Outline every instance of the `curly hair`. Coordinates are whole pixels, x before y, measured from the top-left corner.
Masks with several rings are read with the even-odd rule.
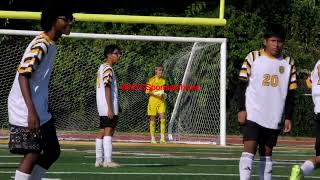
[[[44,8],[41,15],[41,26],[44,31],[46,31],[46,32],[51,30],[52,26],[52,25],[55,21],[56,23],[57,17],[61,16],[65,16],[68,20],[73,20],[73,17],[71,8],[65,7],[59,7],[49,6],[51,7]]]

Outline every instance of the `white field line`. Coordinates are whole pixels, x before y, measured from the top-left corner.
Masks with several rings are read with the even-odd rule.
[[[188,166],[192,166],[215,167],[227,166],[234,167],[238,166],[238,164],[228,164],[230,165],[222,164],[185,164]],[[121,165],[128,166],[163,166],[167,164],[154,163],[152,164],[122,164],[121,162]],[[282,162],[278,162],[274,161],[273,163],[276,164],[280,164],[287,165],[292,164],[290,165],[297,164],[298,163]],[[21,163],[13,162],[9,162],[7,163],[0,163],[0,165],[17,165]],[[93,163],[80,163],[83,165],[93,165]],[[279,166],[276,165],[272,167],[286,167],[288,166],[283,166],[279,165]],[[68,164],[72,165],[75,163],[60,163],[63,164]],[[260,161],[254,161],[257,163]]]
[[[237,174],[231,174],[213,173],[170,173],[166,172],[158,173],[138,173],[120,172],[47,172],[47,174],[78,174],[83,175],[81,174],[88,175],[152,175],[171,176],[226,176],[239,177],[239,175]],[[280,178],[286,178],[289,176],[287,175],[273,175],[273,177]],[[0,173],[7,174],[12,174],[16,172],[12,171],[0,171]],[[307,176],[307,178],[312,179],[320,179],[320,177],[318,176]],[[251,176],[255,177],[259,177],[259,175],[254,174]]]
[[[180,159],[197,160],[204,160],[221,161],[239,161],[239,158],[221,158],[215,157],[205,158],[201,158],[186,156],[170,156],[148,157],[144,157],[126,156],[113,156],[113,158],[121,159],[125,158],[126,159],[162,159],[166,158],[171,159]],[[305,161],[306,160],[273,160],[273,163],[276,164],[285,164],[292,165],[299,164]],[[84,156],[84,158],[92,159],[97,157],[94,156]],[[260,160],[255,160],[254,162],[258,163],[259,161]]]

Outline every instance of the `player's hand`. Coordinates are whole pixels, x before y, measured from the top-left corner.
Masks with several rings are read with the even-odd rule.
[[[292,124],[291,120],[287,119],[285,121],[283,132],[287,133],[291,131],[292,129]]]
[[[161,97],[164,93],[164,91],[162,90],[155,92],[152,93],[156,96],[160,96]]]
[[[246,121],[247,117],[247,115],[246,111],[242,111],[238,112],[237,116],[238,114],[238,121],[240,125],[244,125]]]
[[[114,114],[112,110],[108,110],[108,115],[107,115],[109,119],[113,119]]]
[[[39,131],[40,124],[39,119],[37,114],[34,110],[28,113],[28,127],[30,132],[33,133],[38,133]]]

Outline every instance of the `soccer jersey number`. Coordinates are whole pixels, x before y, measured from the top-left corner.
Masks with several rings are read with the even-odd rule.
[[[278,85],[279,80],[277,75],[264,74],[263,76],[263,80],[262,85],[265,86],[269,86],[271,85],[273,87],[277,87]]]

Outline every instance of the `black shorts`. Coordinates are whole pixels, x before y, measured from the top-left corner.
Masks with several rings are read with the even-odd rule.
[[[320,115],[319,113],[315,115],[315,128],[316,140],[315,144],[316,156],[320,156]]]
[[[54,124],[54,119],[51,119],[40,127],[40,132],[37,134],[30,133],[28,127],[24,127],[12,125],[10,125],[9,130],[10,134],[9,139],[9,151],[14,154],[21,154],[23,155],[34,152],[37,153],[41,153],[42,151],[55,150],[60,149],[60,147],[56,133],[56,130]]]
[[[275,146],[276,146],[278,137],[280,133],[280,130],[278,130],[266,128],[252,121],[249,120],[248,119],[243,127],[243,141],[250,140],[258,141],[256,142],[260,145],[258,146],[265,145],[269,147],[272,148]]]
[[[118,116],[116,115],[114,115],[112,119],[111,119],[106,116],[100,116],[100,129],[103,129],[108,127],[111,128],[115,129],[117,125],[118,121]]]

